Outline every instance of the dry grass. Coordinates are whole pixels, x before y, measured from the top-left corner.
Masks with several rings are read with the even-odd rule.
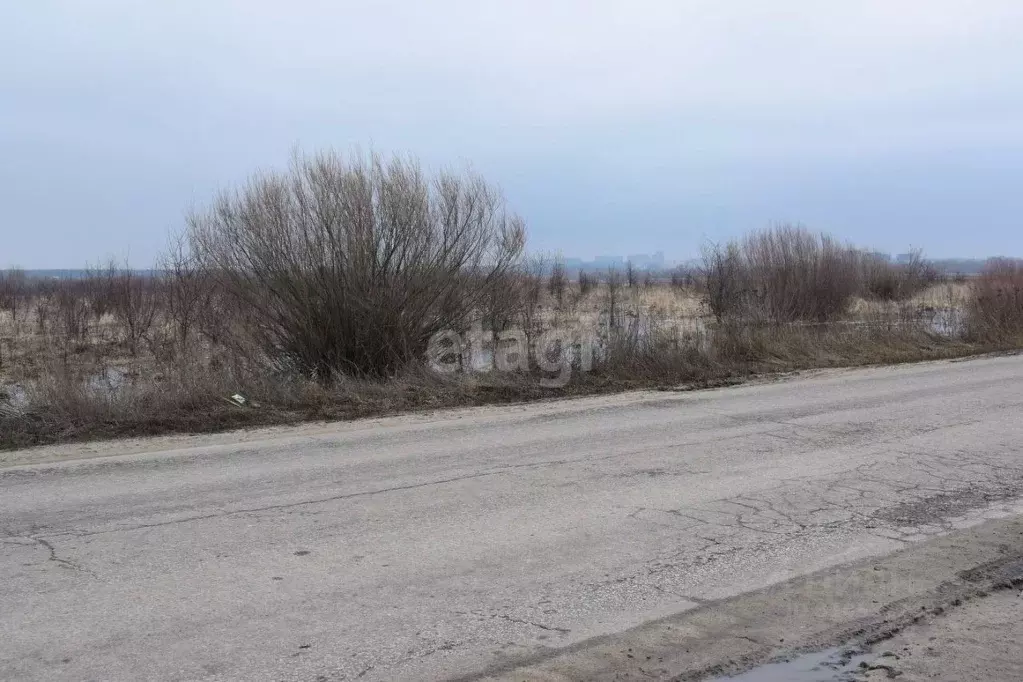
[[[360,265],[335,282],[340,266],[316,260],[323,256],[312,237],[295,263],[274,261],[292,233],[277,226],[250,248],[269,260],[268,270],[252,273],[224,263],[198,267],[178,252],[162,277],[148,279],[110,267],[80,281],[17,283],[16,296],[0,297],[0,447],[172,432],[199,432],[309,420],[344,419],[408,411],[551,398],[639,388],[717,385],[768,372],[948,358],[1023,345],[1023,273],[1018,264],[997,263],[976,283],[921,285],[929,276],[924,265],[890,269],[871,261],[871,287],[858,268],[863,255],[829,238],[798,230],[779,230],[710,252],[703,274],[672,277],[672,283],[611,271],[570,283],[544,258],[511,265],[519,241],[504,243],[501,270],[481,279],[479,267],[454,265],[435,253],[433,231],[450,232],[449,228],[420,223],[405,242],[387,242],[395,235],[349,234],[356,246],[334,245],[337,263],[354,256]],[[441,374],[428,369],[424,334],[445,324],[461,333],[477,324],[496,331],[522,330],[529,369],[484,372],[476,357],[459,356],[460,374]],[[555,371],[541,371],[552,351],[539,341],[550,330],[566,331],[596,348],[591,367],[577,360],[567,385],[548,384]],[[474,231],[467,258],[485,258],[483,245],[505,229],[488,223]],[[417,186],[416,197],[427,197],[408,168],[397,175],[375,178],[380,187]],[[213,223],[217,247],[240,259],[231,227]],[[374,266],[377,239],[402,253]],[[413,314],[403,312],[408,290],[430,302]],[[293,229],[308,238],[307,216],[298,212]],[[257,185],[259,192],[274,194],[287,207],[283,188]],[[437,201],[461,202],[456,182]],[[373,310],[378,328],[369,334],[368,316]],[[574,341],[558,347],[555,355],[577,348]],[[223,273],[255,278],[241,283]],[[429,202],[412,213],[422,216]],[[333,289],[316,288],[321,279]]]
[[[204,432],[249,426],[293,423],[305,420],[346,419],[409,411],[570,396],[648,387],[717,385],[768,372],[946,358],[1005,347],[996,343],[969,343],[959,338],[935,334],[919,311],[946,305],[958,309],[971,301],[970,285],[937,286],[902,304],[855,300],[841,321],[828,324],[794,325],[716,324],[698,291],[660,284],[622,289],[620,303],[624,311],[621,327],[609,328],[606,308],[607,285],[598,286],[583,296],[575,285],[568,285],[562,304],[546,289],[536,302],[535,316],[544,330],[557,326],[600,339],[602,353],[591,372],[576,374],[564,388],[543,388],[536,372],[439,375],[414,365],[385,379],[345,377],[331,384],[234,362],[207,341],[193,341],[191,353],[160,357],[161,344],[143,344],[134,355],[116,320],[109,313],[90,323],[88,336],[70,350],[23,319],[15,326],[9,315],[0,317],[4,362],[0,372],[0,386],[15,387],[31,408],[14,418],[0,418],[0,447],[14,447],[71,440],[177,432]],[[160,339],[174,336],[169,321],[159,317],[153,327]],[[242,407],[228,400],[237,392],[249,401]]]
[[[973,284],[974,294],[967,306],[967,328],[969,337],[981,342],[1023,343],[1023,260],[993,259]]]
[[[906,305],[919,310],[965,310],[973,295],[973,286],[968,283],[947,282],[932,285],[924,289],[899,305]],[[892,302],[874,299],[866,299],[858,296],[853,298],[848,310],[851,316],[864,318],[884,312],[892,308]]]

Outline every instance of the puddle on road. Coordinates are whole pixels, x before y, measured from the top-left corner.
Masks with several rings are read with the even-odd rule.
[[[862,654],[844,647],[841,647],[794,657],[786,661],[768,663],[736,676],[714,678],[706,682],[840,682],[854,679],[855,672],[861,672],[860,663],[872,658],[872,654]]]

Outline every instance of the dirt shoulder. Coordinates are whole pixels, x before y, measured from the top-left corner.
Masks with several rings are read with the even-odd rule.
[[[255,446],[269,443],[280,444],[381,428],[394,429],[416,429],[447,421],[498,420],[512,420],[532,416],[563,415],[611,406],[626,407],[649,401],[657,401],[687,391],[683,388],[678,393],[659,390],[640,390],[495,405],[424,410],[389,416],[367,417],[346,421],[311,421],[306,423],[236,429],[216,433],[174,434],[55,444],[0,451],[0,469],[8,467],[100,458],[165,453],[202,448],[231,447],[242,445]],[[750,380],[745,384],[770,383],[802,377],[840,375],[849,370],[820,370]]]
[[[376,409],[371,405],[351,415],[294,415],[282,420],[262,420],[258,409],[224,405],[225,409],[247,414],[246,419],[211,423],[194,430],[172,428],[165,434],[136,433],[132,428],[108,430],[101,424],[79,433],[51,433],[46,441],[30,444],[0,437],[0,468],[31,464],[170,451],[190,448],[302,438],[379,426],[430,423],[438,420],[497,415],[512,415],[531,410],[556,413],[610,404],[626,405],[636,401],[661,399],[666,395],[697,390],[727,390],[738,385],[750,386],[817,377],[827,378],[852,373],[863,376],[871,372],[913,372],[957,362],[969,362],[1018,355],[1021,351],[1012,350],[891,364],[857,365],[838,367],[785,369],[710,382],[685,383],[668,386],[639,380],[626,384],[604,384],[580,387],[562,392],[552,389],[533,395],[516,397],[510,394],[483,395],[477,404],[443,403],[416,407],[390,405]]]
[[[864,671],[854,679],[872,682],[897,678],[903,682],[981,680],[993,682],[1012,682],[1023,679],[1023,657],[1020,652],[1023,641],[1023,593],[1017,588],[1001,590],[982,598],[971,600],[906,629],[874,649],[881,649],[865,661]]]

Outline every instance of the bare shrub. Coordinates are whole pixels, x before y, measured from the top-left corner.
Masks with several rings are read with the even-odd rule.
[[[703,250],[703,265],[699,272],[708,308],[720,324],[727,317],[742,314],[748,274],[738,242],[730,242],[726,245],[712,244],[706,245]],[[684,282],[683,276],[676,271],[677,280],[672,281]]]
[[[749,234],[743,241],[705,247],[701,272],[707,305],[719,323],[730,317],[743,319],[747,322],[788,323],[800,321],[824,322],[834,319],[846,310],[851,299],[859,289],[859,252],[827,235],[813,233],[801,227],[783,226]]]
[[[608,268],[604,280],[605,285],[604,308],[607,315],[607,324],[609,329],[613,330],[621,328],[624,316],[623,303],[623,291],[624,279],[621,273],[613,266]]]
[[[110,306],[110,312],[115,316],[132,356],[138,355],[138,344],[148,337],[161,302],[162,294],[162,282],[157,277],[144,274],[126,265],[123,268],[112,273],[108,282]]]
[[[48,332],[52,324],[56,306],[55,299],[55,288],[50,282],[43,282],[38,287],[34,302],[34,315],[36,332],[40,337],[44,337]]]
[[[526,233],[521,218],[507,212],[501,194],[477,175],[442,173],[428,179],[415,161],[396,158],[386,163],[381,157],[349,158],[330,152],[310,157],[296,155],[289,173],[272,173],[256,176],[239,192],[221,194],[207,211],[193,214],[189,221],[190,246],[199,264],[216,278],[245,323],[245,330],[273,366],[329,382],[337,372],[385,376],[422,357],[433,333],[460,325],[471,312],[479,309],[491,290],[520,258]]]
[[[531,257],[522,267],[518,276],[518,303],[519,307],[518,322],[526,335],[528,343],[531,349],[536,339],[543,331],[543,319],[541,313],[541,305],[544,289],[544,274],[548,269],[549,258],[541,254]]]
[[[966,325],[969,336],[977,340],[989,342],[1017,341],[1023,338],[1023,260],[1005,259],[992,259],[985,266],[982,272],[973,282],[973,296],[967,307]]]
[[[222,287],[219,280],[209,272],[201,271],[208,287],[205,298],[196,311],[195,328],[201,338],[213,348],[228,348],[234,346],[233,350],[244,355],[251,355],[252,347],[252,340],[246,337],[244,331],[245,325],[236,322],[239,315],[237,306],[233,305],[233,300]]]
[[[670,274],[670,287],[680,290],[692,289],[696,287],[699,280],[699,272],[687,267],[679,266],[672,270]]]
[[[558,305],[563,305],[565,293],[567,287],[568,279],[564,263],[559,257],[552,264],[548,281],[548,291],[552,298],[557,301]]]
[[[14,268],[4,271],[0,271],[0,310],[6,310],[11,313],[13,322],[17,323],[19,314],[26,305],[29,292],[29,284],[28,279],[24,271],[18,268]]]
[[[638,282],[638,278],[636,270],[631,260],[626,262],[625,273],[625,285],[630,288],[635,288]]]
[[[592,291],[596,284],[595,277],[590,273],[581,269],[578,275],[579,293],[581,297],[585,297]]]
[[[886,256],[880,254],[868,253],[861,254],[861,270],[862,292],[865,297],[883,301],[904,301],[941,281],[942,275],[935,267],[924,258],[922,250],[917,249],[910,252],[908,260],[895,264]]]
[[[101,322],[106,315],[112,312],[115,297],[114,284],[118,274],[118,264],[112,259],[102,266],[86,268],[85,276],[82,281],[89,305],[96,322]]]
[[[904,298],[909,298],[926,289],[947,280],[947,276],[930,261],[925,258],[923,249],[912,249],[908,260],[900,264],[904,281],[903,286]]]
[[[522,276],[520,272],[511,270],[501,274],[495,281],[495,285],[488,288],[486,297],[481,305],[482,311],[482,326],[496,333],[504,331],[512,327],[518,320],[522,308],[523,288]]]
[[[851,247],[842,245],[830,235],[813,233],[801,227],[782,226],[750,234],[744,240],[742,248],[752,298],[755,306],[773,322],[789,322],[801,320],[822,322],[833,319],[845,311],[850,300],[858,291],[858,252]]]
[[[160,267],[165,277],[165,299],[166,315],[172,327],[179,352],[186,352],[201,323],[200,319],[206,309],[210,307],[214,296],[212,278],[197,267],[195,260],[188,250],[186,241],[182,237],[173,238],[168,250],[162,259]]]
[[[902,295],[902,279],[897,267],[887,256],[879,254],[863,254],[861,261],[862,292],[865,298],[887,301],[899,300]]]
[[[85,343],[88,337],[92,315],[85,281],[67,278],[57,282],[52,291],[53,314],[57,329],[57,340],[61,347],[65,360],[72,349]]]

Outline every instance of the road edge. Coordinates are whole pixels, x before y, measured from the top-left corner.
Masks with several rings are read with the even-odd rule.
[[[868,559],[825,570],[728,599],[717,601],[613,635],[599,637],[537,656],[492,667],[474,675],[452,678],[452,682],[501,681],[561,682],[591,680],[667,679],[688,682],[724,675],[734,675],[767,662],[842,645],[858,650],[891,637],[909,626],[999,589],[1023,585],[1023,516],[992,521],[911,546],[884,557]]]

